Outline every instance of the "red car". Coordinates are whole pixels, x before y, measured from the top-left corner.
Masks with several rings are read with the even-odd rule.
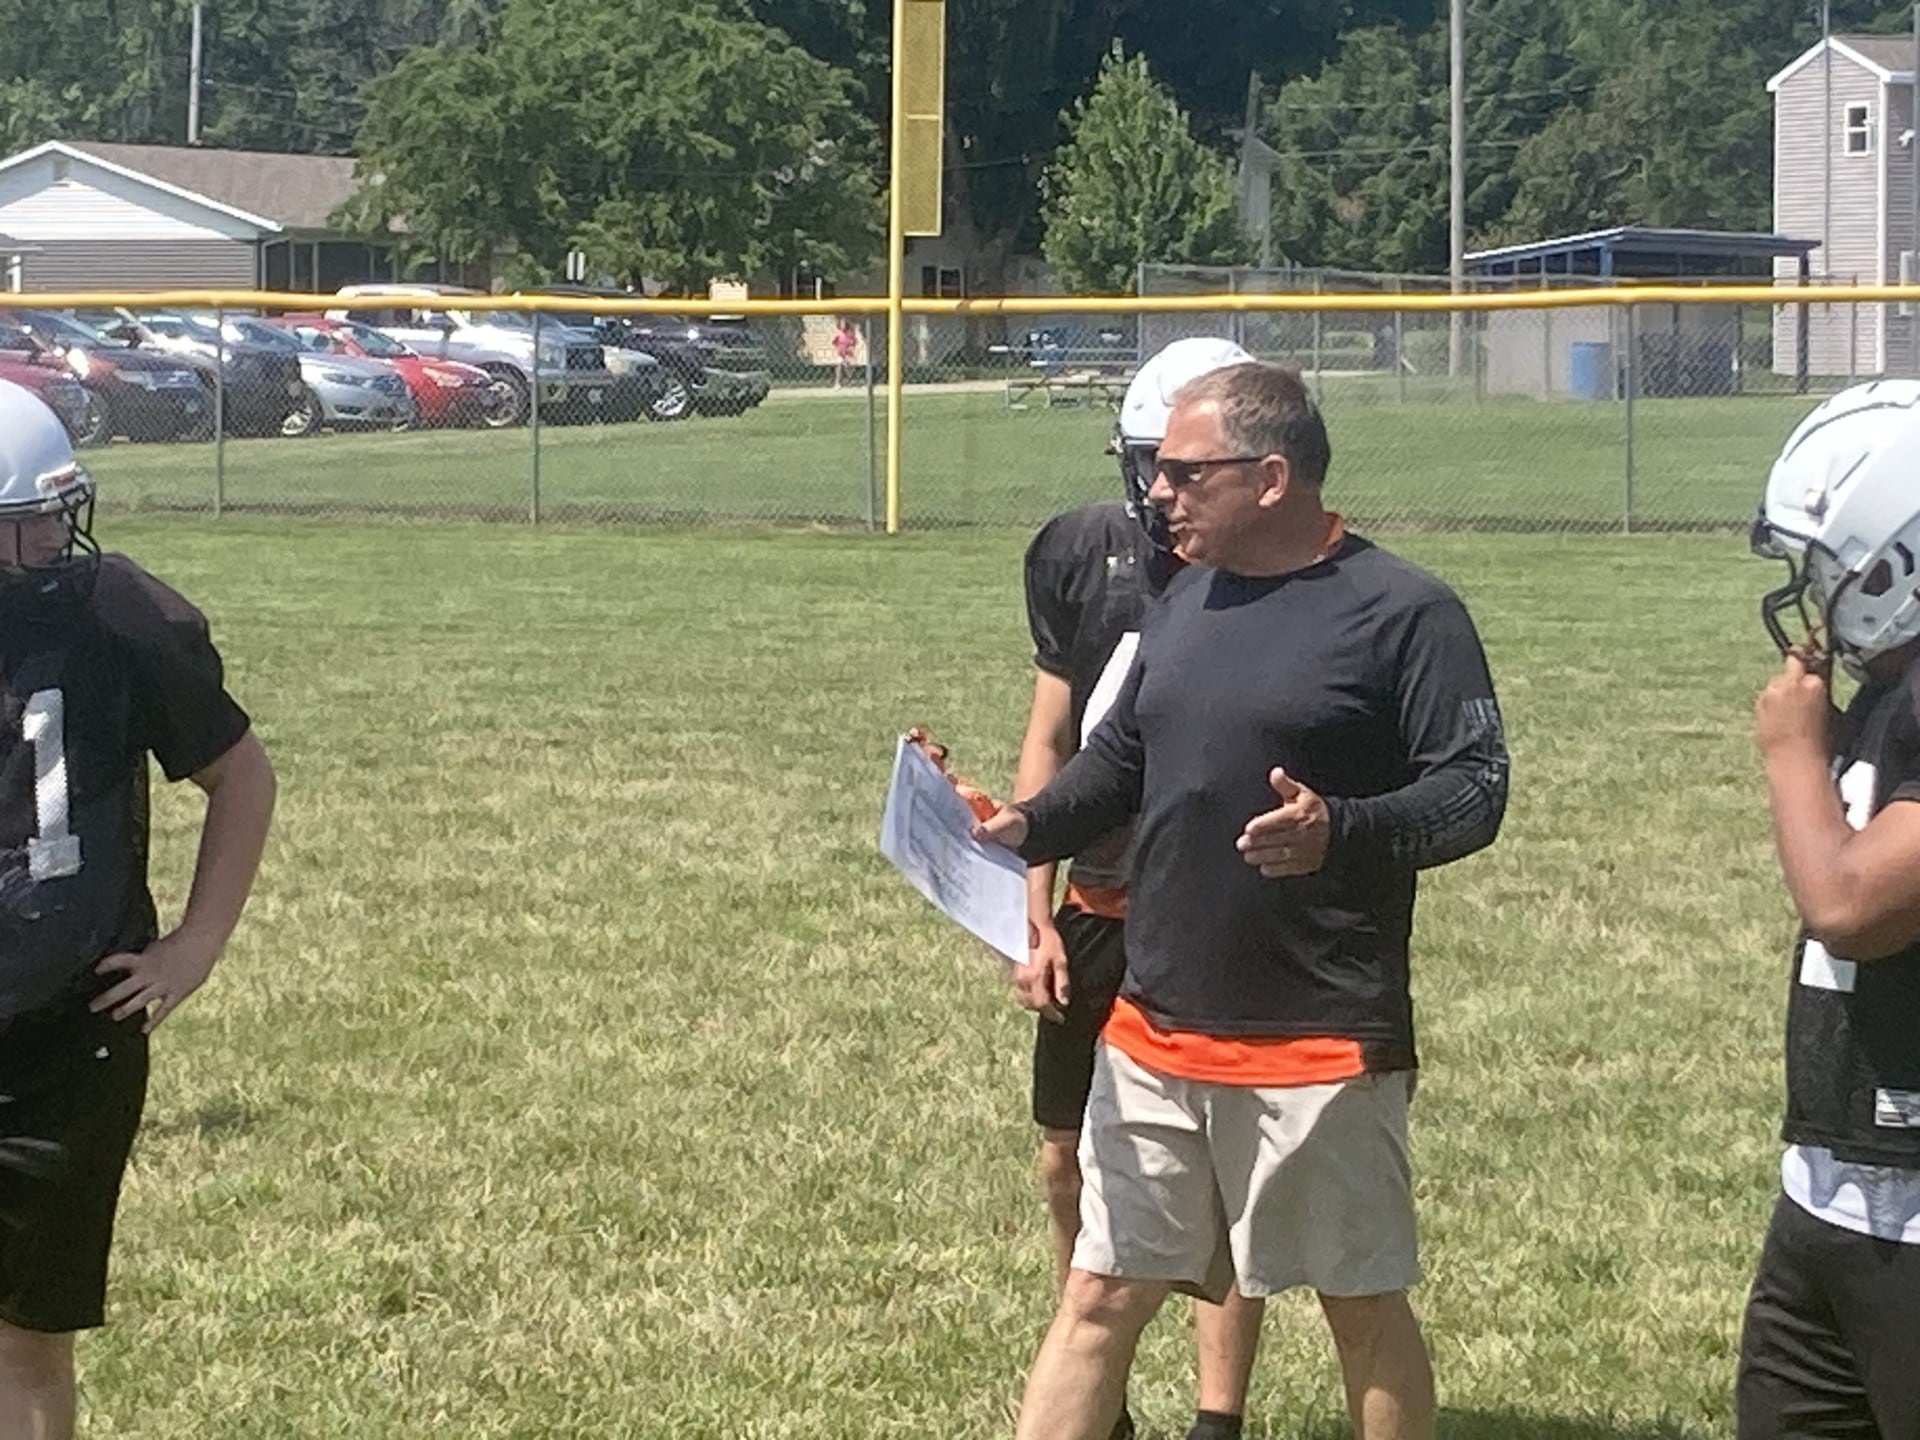
[[[74,375],[63,358],[48,349],[37,353],[0,353],[0,378],[27,389],[54,411],[74,442],[102,438],[93,435],[89,414],[92,398]]]
[[[497,424],[495,417],[511,407],[514,397],[505,393],[492,375],[476,367],[444,359],[424,357],[373,328],[354,322],[305,313],[272,317],[271,323],[290,330],[304,350],[353,356],[386,362],[404,379],[415,405],[419,424],[426,426]]]

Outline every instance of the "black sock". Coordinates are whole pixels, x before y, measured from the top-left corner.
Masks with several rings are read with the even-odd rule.
[[[1194,1424],[1186,1440],[1238,1440],[1242,1433],[1243,1416],[1239,1414],[1201,1409],[1197,1411]]]

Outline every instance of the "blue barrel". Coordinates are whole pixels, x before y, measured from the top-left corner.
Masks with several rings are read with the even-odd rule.
[[[1570,343],[1569,370],[1569,391],[1573,398],[1585,400],[1611,400],[1614,396],[1614,381],[1612,347],[1608,342],[1576,341]]]

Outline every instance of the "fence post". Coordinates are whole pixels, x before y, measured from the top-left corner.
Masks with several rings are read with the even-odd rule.
[[[224,442],[226,426],[224,410],[224,374],[226,359],[224,332],[224,309],[216,306],[216,365],[214,399],[214,438],[215,442],[213,516],[217,520],[222,516],[224,505]]]
[[[1810,305],[1803,299],[1795,303],[1795,395],[1804,395],[1808,390],[1810,362]],[[1808,283],[1803,259],[1800,283],[1803,292]]]
[[[1471,363],[1474,386],[1474,397],[1476,404],[1484,403],[1486,396],[1486,379],[1487,349],[1486,338],[1487,312],[1477,310],[1470,313],[1471,322],[1467,338],[1472,348]]]
[[[1849,302],[1848,307],[1849,318],[1848,333],[1848,382],[1851,387],[1856,382],[1857,359],[1858,319],[1859,307],[1857,303]],[[1853,283],[1858,284],[1858,277],[1854,276]],[[1882,307],[1883,325],[1884,321],[1885,307]]]
[[[1633,522],[1635,466],[1634,443],[1634,402],[1638,379],[1636,309],[1630,305],[1625,308],[1626,361],[1624,375],[1623,465],[1622,532],[1631,534]]]
[[[1324,394],[1322,374],[1322,339],[1323,311],[1317,305],[1313,312],[1312,331],[1312,362],[1315,404],[1324,404]],[[1316,273],[1314,281],[1314,292],[1316,296],[1323,294],[1323,279]]]
[[[862,314],[862,329],[865,354],[865,385],[866,407],[865,452],[867,479],[866,523],[869,532],[876,531],[879,523],[879,481],[876,436],[876,397],[872,314]]]
[[[1733,393],[1742,394],[1746,392],[1745,304],[1734,306],[1733,344]]]
[[[541,394],[542,383],[541,370],[542,353],[541,348],[542,313],[536,309],[532,316],[532,352],[529,415],[530,465],[529,523],[536,526],[541,522],[541,461],[540,438]]]
[[[1543,337],[1543,398],[1551,399],[1554,394],[1554,359],[1553,318],[1554,312],[1550,309],[1543,309],[1540,313],[1542,317]]]
[[[1397,400],[1404,404],[1407,398],[1406,377],[1406,358],[1404,352],[1404,312],[1396,309],[1393,315],[1393,364],[1396,377]],[[1394,281],[1396,293],[1404,290],[1404,282],[1397,276]]]

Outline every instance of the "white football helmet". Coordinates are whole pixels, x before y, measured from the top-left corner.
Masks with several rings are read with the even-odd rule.
[[[0,380],[0,525],[39,514],[62,514],[68,522],[68,557],[77,549],[92,554],[96,550],[90,535],[94,482],[75,459],[68,433],[54,412],[24,387]]]
[[[1171,551],[1172,543],[1164,513],[1147,498],[1155,477],[1158,447],[1165,434],[1174,396],[1183,386],[1214,370],[1252,361],[1256,358],[1233,341],[1217,337],[1191,337],[1170,342],[1145,363],[1128,386],[1120,411],[1114,443],[1126,490],[1128,510],[1158,548]]]
[[[1795,429],[1772,468],[1752,537],[1755,553],[1789,562],[1790,581],[1762,599],[1762,620],[1783,651],[1800,640],[1788,634],[1781,616],[1795,610],[1811,638],[1857,673],[1865,662],[1920,636],[1920,380],[1886,380],[1855,386],[1823,402]]]

